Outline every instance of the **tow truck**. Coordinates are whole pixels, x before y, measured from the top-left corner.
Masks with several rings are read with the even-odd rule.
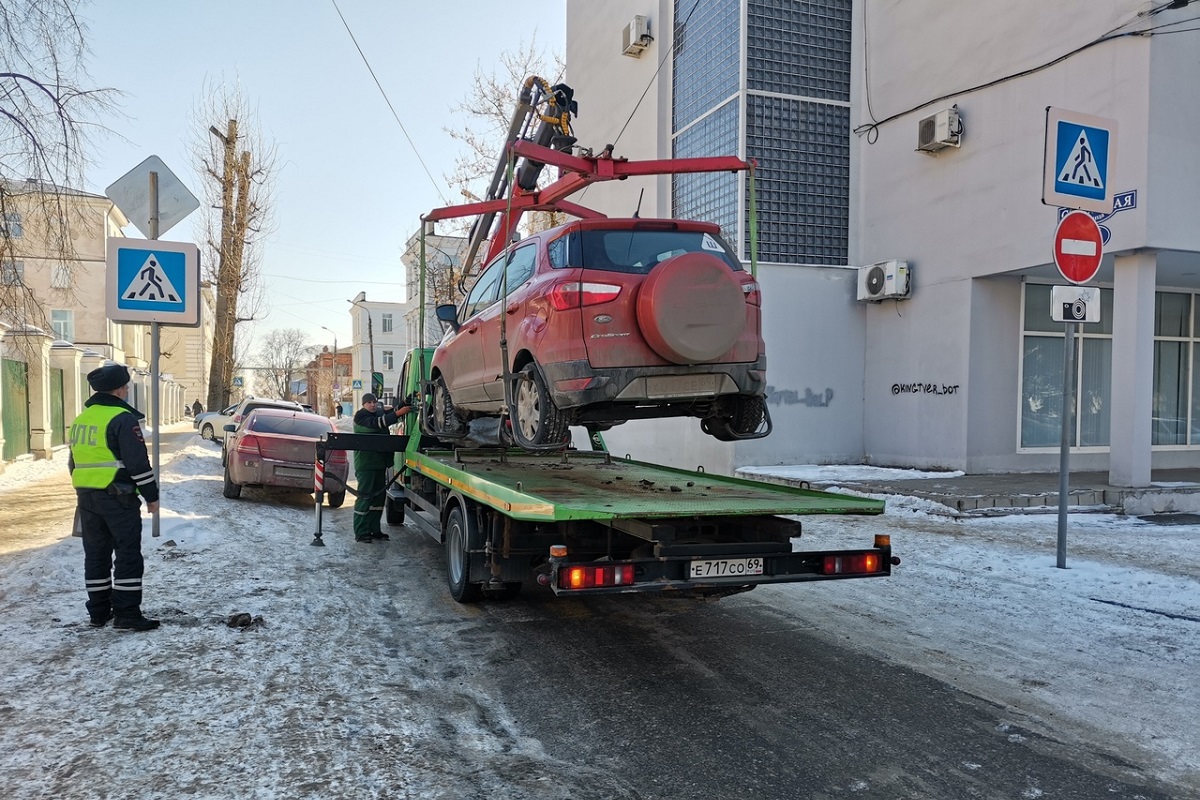
[[[681,469],[615,456],[607,450],[599,429],[587,430],[588,449],[516,447],[502,420],[482,436],[449,438],[432,426],[431,347],[426,345],[422,314],[418,346],[406,355],[395,397],[413,400],[399,435],[331,434],[317,446],[316,533],[313,544],[321,544],[322,465],[329,450],[351,449],[395,452],[393,472],[387,487],[384,518],[390,526],[406,523],[444,545],[449,593],[459,602],[512,598],[533,581],[561,596],[627,593],[718,597],[749,591],[761,584],[886,577],[897,563],[887,535],[875,534],[870,547],[849,550],[797,549],[803,528],[797,517],[834,514],[877,515],[884,511],[883,501]],[[594,182],[644,175],[750,170],[752,188],[753,164],[731,156],[635,162],[613,156],[611,145],[598,154],[574,152],[570,121],[575,105],[569,89],[532,76],[524,85],[487,198],[478,202],[436,209],[423,217],[420,238],[419,307],[425,308],[426,277],[425,238],[435,221],[475,215],[464,271],[485,242],[490,242],[484,264],[505,250],[526,210],[557,210],[584,217],[598,214],[565,198]],[[538,178],[547,164],[559,168],[559,179],[539,188]],[[754,226],[751,214],[751,267],[755,267]]]

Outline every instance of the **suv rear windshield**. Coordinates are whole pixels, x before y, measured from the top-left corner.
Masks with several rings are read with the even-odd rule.
[[[324,434],[332,431],[332,427],[328,422],[290,417],[256,415],[251,419],[250,430],[256,432],[289,435],[318,439]]]
[[[621,229],[617,230],[587,230],[574,232],[551,243],[549,250],[552,264],[555,268],[578,266],[585,268],[637,274],[646,274],[661,261],[687,252],[704,252],[720,258],[734,271],[741,271],[742,267],[721,237],[707,232],[653,229]]]

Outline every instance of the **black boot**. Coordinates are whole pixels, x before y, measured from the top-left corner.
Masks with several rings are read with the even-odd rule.
[[[113,623],[113,627],[117,629],[123,629],[137,631],[149,631],[157,628],[161,625],[159,621],[146,618],[139,613],[137,616],[129,617],[116,617]]]
[[[99,628],[105,626],[109,620],[113,619],[113,614],[111,610],[106,612],[98,612],[90,614],[90,622],[91,626]]]

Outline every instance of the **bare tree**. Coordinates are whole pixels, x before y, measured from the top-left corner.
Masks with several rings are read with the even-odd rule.
[[[305,366],[313,360],[316,349],[308,343],[306,335],[300,329],[272,329],[264,338],[259,353],[259,376],[271,390],[273,396],[285,399],[293,399],[291,395],[291,382],[295,376],[304,374]]]
[[[104,130],[94,125],[96,119],[112,110],[116,90],[85,87],[89,80],[85,67],[86,27],[76,14],[83,0],[0,0],[0,261],[5,275],[0,276],[0,322],[13,327],[32,326],[48,329],[44,305],[25,284],[17,264],[69,263],[77,260],[72,235],[87,218],[72,197],[81,194],[91,134]]]
[[[249,104],[236,86],[207,86],[195,117],[197,136],[193,148],[209,213],[200,220],[200,239],[205,250],[206,278],[213,283],[216,298],[214,339],[208,401],[209,407],[223,407],[230,397],[238,325],[255,319],[264,312],[264,300],[259,277],[262,242],[273,226],[272,193],[276,171],[277,147],[263,138]]]

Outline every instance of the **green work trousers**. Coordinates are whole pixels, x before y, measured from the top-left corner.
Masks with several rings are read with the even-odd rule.
[[[386,483],[386,469],[364,469],[357,472],[357,490],[359,494],[355,501],[353,529],[356,538],[368,538],[374,533],[381,533],[381,519],[384,508],[385,499],[383,491]]]

